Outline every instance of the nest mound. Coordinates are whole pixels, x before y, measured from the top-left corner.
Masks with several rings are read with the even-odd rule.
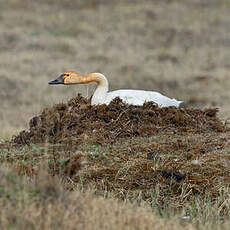
[[[203,110],[197,109],[190,109],[170,107],[164,108],[160,108],[151,102],[146,103],[142,106],[134,106],[123,103],[121,99],[116,98],[108,105],[91,106],[88,100],[79,95],[75,98],[73,98],[66,103],[61,103],[56,105],[51,108],[45,108],[40,115],[33,117],[29,123],[29,129],[24,130],[12,138],[12,142],[18,144],[25,144],[45,142],[67,144],[71,141],[76,144],[87,143],[92,143],[99,144],[115,142],[119,138],[139,136],[151,136],[159,134],[161,132],[165,134],[192,133],[219,132],[225,131],[225,127],[216,116],[218,109],[207,109]]]

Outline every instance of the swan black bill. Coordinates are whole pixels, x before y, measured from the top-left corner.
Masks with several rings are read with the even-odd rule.
[[[56,79],[52,81],[51,81],[47,83],[51,85],[58,84],[64,84],[64,80],[63,76],[65,75],[62,75]]]

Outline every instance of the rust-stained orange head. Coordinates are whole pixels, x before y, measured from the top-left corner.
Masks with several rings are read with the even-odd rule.
[[[91,82],[100,82],[101,78],[101,74],[97,73],[92,73],[85,76],[79,75],[78,73],[74,72],[65,72],[62,74],[56,79],[48,83],[52,85],[57,84],[63,84],[67,85],[74,84],[85,84]]]
[[[54,84],[67,84],[65,85],[72,84],[80,84],[84,82],[82,82],[84,78],[84,77],[80,75],[75,72],[64,72],[64,73],[60,75],[57,79],[54,80],[49,82],[49,84],[53,85]]]
[[[68,85],[69,84],[81,84],[83,80],[84,77],[75,72],[65,72],[63,75],[63,80],[64,84]]]

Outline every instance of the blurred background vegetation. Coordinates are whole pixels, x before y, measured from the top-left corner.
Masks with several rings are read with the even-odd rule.
[[[74,1],[66,0],[23,0],[0,0],[0,98],[1,102],[0,113],[0,137],[6,138],[26,127],[29,120],[32,116],[39,113],[45,106],[64,101],[80,93],[88,97],[93,91],[96,85],[84,86],[62,86],[54,87],[48,86],[47,82],[55,78],[64,71],[76,71],[82,74],[93,72],[101,72],[108,77],[111,90],[122,88],[142,89],[158,91],[170,97],[185,101],[187,106],[198,107],[202,108],[211,106],[220,108],[220,117],[224,119],[229,116],[230,80],[229,82],[230,56],[229,48],[230,42],[230,1],[218,0],[124,0],[78,0]]]

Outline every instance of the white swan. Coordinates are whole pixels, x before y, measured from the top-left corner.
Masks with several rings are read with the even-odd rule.
[[[86,84],[92,82],[96,82],[98,85],[92,97],[91,102],[92,105],[105,104],[109,104],[114,98],[119,97],[127,104],[137,105],[141,106],[146,102],[154,101],[160,107],[167,107],[172,106],[179,107],[182,101],[178,101],[174,99],[169,98],[157,92],[152,91],[136,90],[119,90],[108,92],[109,85],[108,81],[104,75],[100,73],[92,73],[85,76],[80,75],[75,72],[66,72],[62,74],[57,79],[49,82],[50,85],[57,84],[62,84],[66,85],[75,84]]]

